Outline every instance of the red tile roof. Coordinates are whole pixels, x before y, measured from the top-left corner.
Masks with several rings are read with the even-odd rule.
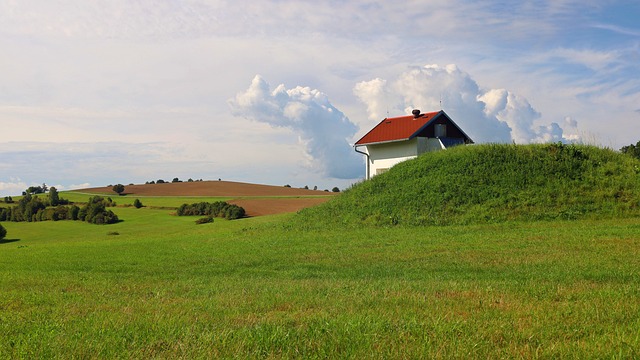
[[[443,111],[420,114],[417,118],[412,115],[389,118],[383,120],[359,140],[354,145],[362,145],[407,140],[413,137],[428,125],[428,123],[444,112]]]

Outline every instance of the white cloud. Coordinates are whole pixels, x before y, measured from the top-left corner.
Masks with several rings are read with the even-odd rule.
[[[318,90],[300,86],[287,90],[284,85],[279,85],[272,92],[268,83],[261,76],[255,76],[247,90],[229,101],[232,111],[236,115],[260,122],[264,122],[276,127],[282,127],[290,129],[299,137],[299,141],[304,145],[306,153],[309,157],[308,166],[319,170],[321,174],[329,177],[343,179],[352,179],[361,175],[362,160],[354,152],[348,141],[355,134],[357,127],[340,111],[331,104],[327,96]]]
[[[366,105],[372,117],[381,118],[379,111],[385,106],[389,109],[393,109],[396,115],[405,114],[416,108],[424,112],[436,111],[441,108],[477,142],[514,142],[519,143],[542,142],[569,140],[563,138],[562,128],[556,123],[541,125],[534,124],[541,115],[529,103],[527,99],[504,89],[497,89],[482,91],[476,82],[467,74],[454,65],[441,66],[435,65],[428,65],[421,68],[413,68],[401,74],[393,81],[389,82],[379,79],[358,83],[353,90]],[[386,102],[390,99],[400,99],[400,101],[390,105]]]
[[[15,179],[14,181],[6,182],[0,182],[0,196],[11,196],[20,194],[30,186],[19,179]]]

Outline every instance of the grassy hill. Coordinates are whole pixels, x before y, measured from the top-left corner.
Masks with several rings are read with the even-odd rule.
[[[522,220],[539,220],[637,216],[640,212],[640,161],[611,150],[588,146],[555,144],[539,145],[507,145],[490,144],[455,148],[445,151],[425,154],[416,159],[399,164],[386,173],[356,185],[334,200],[322,206],[302,211],[301,218],[303,223],[341,222],[347,224],[393,225],[397,224],[418,225],[466,224]]]

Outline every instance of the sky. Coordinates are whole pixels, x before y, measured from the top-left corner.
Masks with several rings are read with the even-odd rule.
[[[61,190],[172,179],[214,179],[321,189],[344,188],[364,178],[364,159],[353,151],[353,144],[383,118],[410,114],[414,107],[425,112],[443,110],[476,142],[576,142],[618,149],[640,139],[640,1],[575,0],[472,1],[460,0],[397,1],[185,0],[0,0],[0,196],[18,195],[28,187],[45,183]]]

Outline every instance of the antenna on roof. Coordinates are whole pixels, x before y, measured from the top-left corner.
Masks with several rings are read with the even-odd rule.
[[[442,105],[442,92],[440,92],[440,110],[443,110]]]

